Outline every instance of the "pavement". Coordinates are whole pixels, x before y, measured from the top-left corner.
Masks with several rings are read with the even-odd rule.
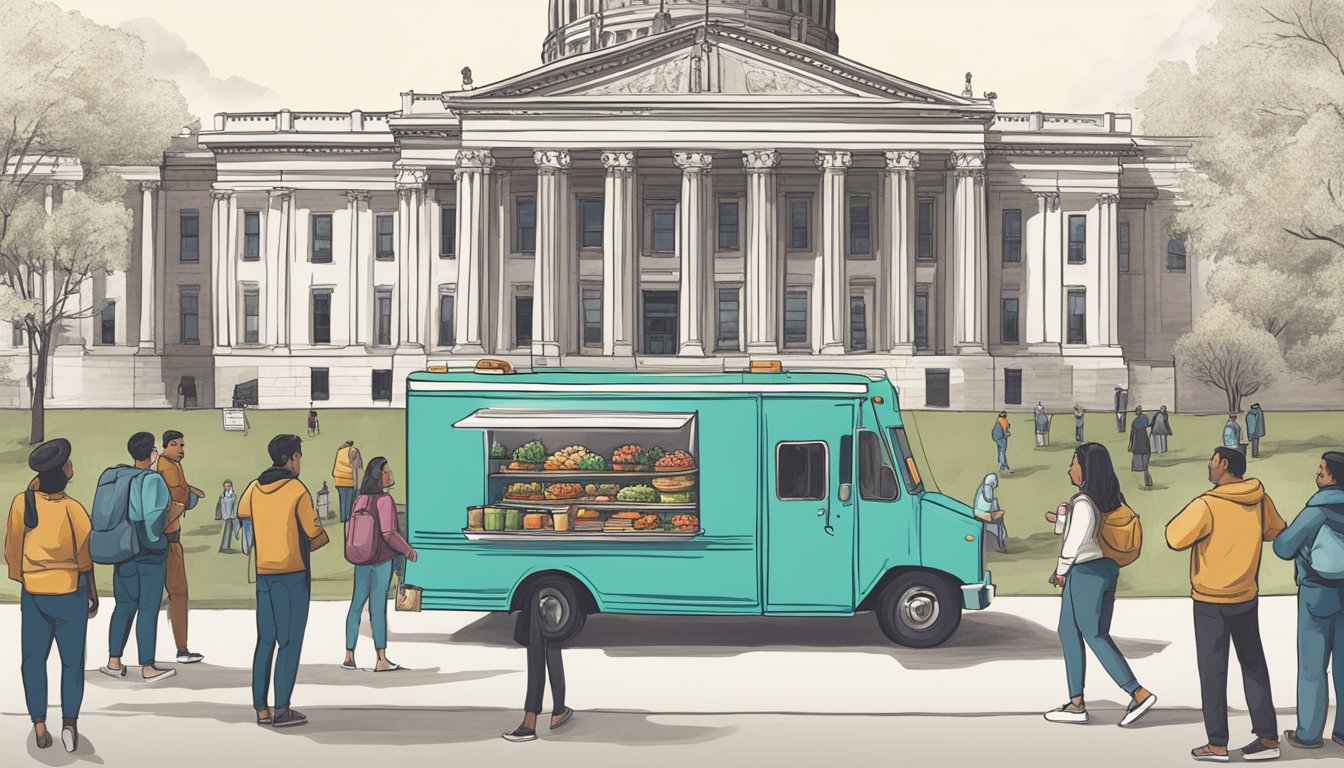
[[[1118,603],[1112,632],[1143,684],[1159,696],[1159,706],[1134,728],[1116,728],[1126,696],[1092,663],[1088,698],[1094,722],[1084,727],[1048,724],[1039,715],[1067,699],[1057,638],[1058,598],[1002,598],[987,612],[967,613],[956,636],[942,648],[915,651],[889,643],[871,615],[837,619],[595,616],[564,657],[570,701],[579,714],[565,729],[531,744],[505,744],[497,735],[517,725],[525,684],[523,650],[513,644],[510,617],[467,613],[390,614],[389,656],[407,670],[380,674],[342,670],[344,603],[313,604],[293,706],[311,717],[304,727],[281,731],[255,727],[249,689],[255,618],[250,611],[198,610],[191,614],[192,649],[207,655],[204,664],[180,665],[177,677],[150,686],[137,682],[137,668],[123,681],[101,675],[111,600],[91,624],[81,749],[75,755],[33,748],[19,674],[18,605],[0,605],[0,654],[15,661],[0,668],[0,742],[25,765],[231,766],[250,761],[266,766],[300,762],[325,766],[378,764],[391,757],[408,762],[545,760],[548,765],[739,765],[745,760],[767,760],[777,765],[808,765],[839,759],[944,765],[1058,764],[1060,755],[1087,754],[1089,764],[1130,766],[1145,758],[1186,765],[1188,749],[1204,743],[1189,600],[1129,598]],[[1260,614],[1282,729],[1295,726],[1295,598],[1265,598]],[[1229,696],[1234,748],[1252,739],[1235,666]],[[1344,759],[1344,749],[1328,742],[1324,750],[1285,752],[1284,759]],[[374,653],[365,628],[356,661],[371,667]],[[167,618],[160,622],[160,659],[172,656]],[[55,699],[59,672],[53,651],[49,678]],[[59,723],[55,700],[49,718]]]

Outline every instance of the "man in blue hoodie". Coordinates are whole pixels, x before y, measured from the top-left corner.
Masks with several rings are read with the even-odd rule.
[[[1337,705],[1344,701],[1344,579],[1328,578],[1317,571],[1311,562],[1313,549],[1320,535],[1333,535],[1344,540],[1344,451],[1323,454],[1316,478],[1318,490],[1293,522],[1274,542],[1273,548],[1277,557],[1296,562],[1296,579],[1299,586],[1298,613],[1298,639],[1297,730],[1285,732],[1285,740],[1296,747],[1313,749],[1322,747],[1325,722],[1329,706],[1326,672],[1333,656],[1333,676]],[[1335,742],[1344,747],[1344,705],[1337,708],[1332,736]]]

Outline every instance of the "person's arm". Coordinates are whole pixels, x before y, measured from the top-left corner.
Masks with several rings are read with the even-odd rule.
[[[23,539],[25,532],[23,522],[23,511],[25,494],[20,493],[12,503],[7,521],[4,545],[4,554],[8,568],[8,576],[12,581],[22,582],[22,557]]]
[[[1209,505],[1201,498],[1197,498],[1188,505],[1166,525],[1165,534],[1168,545],[1172,550],[1181,551],[1189,548],[1212,533],[1213,521]]]
[[[75,557],[77,568],[80,573],[87,573],[92,581],[93,562],[90,553],[89,542],[92,529],[91,521],[86,510],[76,502],[70,499],[66,509],[74,539]]]
[[[254,485],[250,484],[238,500],[237,515],[239,519],[252,519],[251,496]]]
[[[307,535],[310,543],[310,551],[315,551],[329,543],[329,539],[320,522],[310,494],[305,489],[296,504],[295,510],[301,530]]]
[[[1263,513],[1262,517],[1263,535],[1263,541],[1270,542],[1275,540],[1286,528],[1286,524],[1270,497],[1267,493],[1263,500]]]
[[[1284,531],[1274,538],[1272,548],[1276,556],[1285,560],[1292,560],[1315,540],[1320,528],[1326,521],[1325,511],[1319,507],[1307,506]]]
[[[1066,576],[1073,565],[1080,551],[1095,530],[1096,511],[1090,500],[1080,497],[1073,504],[1068,514],[1066,528],[1055,574],[1060,577]]]
[[[412,548],[399,531],[397,520],[396,506],[391,496],[385,494],[379,498],[377,506],[380,528],[384,541],[394,550],[400,554],[409,556]]]

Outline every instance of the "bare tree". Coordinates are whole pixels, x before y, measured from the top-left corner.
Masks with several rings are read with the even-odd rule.
[[[1283,370],[1283,357],[1274,338],[1267,330],[1254,325],[1225,304],[1214,304],[1197,320],[1193,331],[1179,339],[1174,349],[1178,362],[1200,382],[1216,388],[1225,393],[1229,412],[1241,410],[1242,399],[1252,396],[1273,382]]]

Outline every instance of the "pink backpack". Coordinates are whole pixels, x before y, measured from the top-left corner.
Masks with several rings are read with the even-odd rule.
[[[356,500],[345,527],[345,556],[348,562],[355,565],[367,565],[375,562],[380,552],[382,537],[376,505],[379,496],[362,495]]]

